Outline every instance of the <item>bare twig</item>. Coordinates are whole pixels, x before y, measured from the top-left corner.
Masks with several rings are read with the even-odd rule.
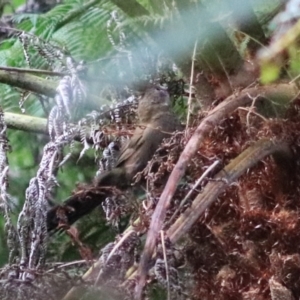
[[[126,232],[114,247],[110,253],[109,254],[105,262],[105,266],[109,261],[110,259],[115,253],[118,249],[128,237],[134,230],[130,230]],[[99,271],[99,272],[94,285],[96,286],[98,284],[103,268]]]
[[[196,189],[203,180],[208,174],[211,171],[221,162],[218,160],[217,160],[211,165],[210,165],[195,183],[191,190],[189,191],[176,210],[170,219],[169,218],[168,224],[172,224],[173,221],[176,216],[180,210],[184,205],[191,195]]]
[[[237,109],[242,110],[248,112],[247,117],[249,113],[250,115],[250,113],[262,119],[264,122],[267,121],[267,118],[264,117],[260,114],[251,109],[251,108],[240,107]]]
[[[161,239],[163,254],[165,266],[166,275],[167,285],[167,290],[168,294],[167,299],[170,300],[170,285],[169,274],[169,270],[168,265],[166,252],[165,243],[164,233],[162,229],[160,232],[161,236]]]
[[[190,116],[192,108],[191,107],[192,103],[191,98],[192,100],[192,92],[194,76],[194,66],[196,58],[196,54],[197,46],[198,41],[196,40],[194,47],[192,59],[191,69],[190,82],[189,90],[188,105],[187,119],[186,126],[186,130],[189,126],[190,120]],[[187,133],[187,130],[186,131]]]
[[[78,261],[73,261],[66,263],[57,263],[56,262],[55,267],[54,267],[46,271],[46,273],[50,273],[57,270],[58,269],[63,269],[71,266],[83,264],[86,264],[87,261],[85,260],[76,260]],[[92,261],[95,262],[95,261],[96,260]]]

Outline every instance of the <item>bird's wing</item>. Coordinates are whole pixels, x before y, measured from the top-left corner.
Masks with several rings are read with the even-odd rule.
[[[143,143],[143,136],[145,131],[145,127],[137,127],[135,131],[133,136],[131,138],[121,149],[121,150],[116,166],[117,167],[121,166],[124,162],[128,160],[140,147]]]
[[[154,118],[152,120],[151,124],[144,124],[137,127],[132,137],[129,142],[122,147],[120,155],[117,162],[116,167],[125,167],[128,178],[130,178],[143,169],[147,164],[147,163],[152,157],[156,150],[162,142],[163,139],[170,136],[171,133],[177,129],[177,123],[180,124],[176,117],[175,119],[173,114],[169,113],[163,113],[163,119],[161,114],[159,114]]]

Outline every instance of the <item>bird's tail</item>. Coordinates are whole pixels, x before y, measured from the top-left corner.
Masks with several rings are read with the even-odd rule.
[[[98,206],[108,197],[113,195],[113,187],[100,187],[88,186],[82,189],[81,189],[76,192],[66,200],[65,200],[63,204],[55,206],[47,212],[47,225],[48,231],[59,229],[67,228],[73,223],[83,216],[91,212]]]
[[[47,225],[48,231],[60,228],[65,228],[72,224],[84,215],[88,214],[98,206],[108,197],[112,196],[114,188],[123,189],[128,187],[129,181],[123,168],[115,168],[110,171],[105,172],[96,177],[93,185],[89,185],[82,187],[60,205],[55,206],[47,212]]]

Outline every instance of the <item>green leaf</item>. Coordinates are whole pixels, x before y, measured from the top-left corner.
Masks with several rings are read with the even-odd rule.
[[[278,64],[271,62],[267,62],[266,64],[265,62],[261,68],[261,73],[260,77],[261,83],[265,84],[270,83],[274,81],[279,77],[281,68]]]

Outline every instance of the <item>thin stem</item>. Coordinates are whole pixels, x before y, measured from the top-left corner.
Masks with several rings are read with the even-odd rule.
[[[169,269],[167,260],[165,244],[164,234],[163,230],[160,231],[162,247],[163,251],[164,260],[165,264],[165,268],[167,284],[167,291],[168,293],[167,300],[170,300],[170,286],[169,273]]]
[[[194,68],[196,57],[196,52],[197,48],[198,40],[196,40],[194,47],[192,59],[191,68],[190,82],[189,91],[188,106],[188,110],[186,126],[186,134],[189,127],[190,120],[191,108],[192,100],[191,102],[192,96],[192,91],[194,76]]]
[[[172,224],[173,221],[176,216],[180,210],[184,205],[189,198],[203,180],[208,174],[210,172],[221,162],[218,160],[216,160],[213,164],[208,167],[198,180],[197,180],[192,188],[181,202],[179,206],[176,210],[172,216],[169,220],[167,224],[167,225]]]

